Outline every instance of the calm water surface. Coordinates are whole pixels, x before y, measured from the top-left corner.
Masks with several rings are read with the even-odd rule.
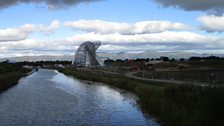
[[[146,118],[136,105],[136,98],[132,94],[116,89],[110,87],[106,85],[100,84],[89,84],[85,82],[67,76],[54,70],[40,69],[39,71],[29,76],[24,78],[20,81],[18,85],[5,92],[0,95],[0,126],[99,126],[103,125],[110,126],[160,126],[149,118]]]

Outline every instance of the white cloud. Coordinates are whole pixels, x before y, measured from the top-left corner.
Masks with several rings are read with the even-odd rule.
[[[224,38],[217,36],[209,36],[201,35],[189,32],[161,32],[163,33],[144,34],[132,35],[110,34],[103,34],[103,35],[92,33],[80,34],[69,37],[59,40],[54,40],[48,41],[44,40],[28,39],[15,42],[0,43],[0,51],[2,56],[15,56],[19,54],[24,55],[33,54],[31,55],[52,54],[74,54],[75,50],[82,42],[87,41],[96,41],[101,40],[103,45],[98,50],[105,51],[136,51],[153,50],[160,51],[189,50],[205,50],[203,51],[210,50],[219,50],[224,48]]]
[[[67,51],[74,51],[76,47],[75,45],[70,45],[70,42],[66,40],[54,40],[50,41],[33,39],[25,39],[27,40],[22,40],[14,42],[14,41],[2,43],[0,43],[0,58],[7,57],[19,56],[34,55],[53,54],[64,54],[69,52]]]
[[[220,36],[204,35],[197,34],[192,32],[183,31],[181,30],[186,29],[190,28],[190,27],[180,23],[173,23],[165,21],[147,21],[139,22],[132,24],[125,23],[107,22],[97,20],[93,21],[87,21],[86,24],[82,22],[84,21],[68,22],[64,23],[65,26],[69,26],[76,27],[86,32],[62,38],[60,40],[49,38],[45,40],[32,39],[28,37],[30,33],[36,31],[35,25],[27,24],[22,26],[18,28],[12,28],[4,29],[0,30],[0,41],[6,41],[1,43],[0,44],[0,57],[16,55],[29,55],[52,54],[73,54],[75,50],[82,42],[87,41],[101,41],[103,45],[98,49],[101,51],[135,51],[154,50],[158,51],[193,50],[219,50],[224,48],[224,37]],[[44,33],[48,34],[53,32],[57,29],[61,27],[61,21],[55,20],[48,26],[41,25],[37,30]]]
[[[216,16],[212,15],[208,15],[206,16],[202,16],[197,19],[197,20],[203,24],[202,26],[202,30],[203,29],[209,32],[224,32],[224,16]]]
[[[161,33],[144,34],[132,35],[122,35],[117,33],[113,34],[103,34],[89,33],[77,35],[75,35],[72,37],[68,37],[67,40],[75,42],[92,41],[100,41],[108,43],[117,43],[121,44],[128,43],[141,43],[139,44],[146,43],[194,43],[215,42],[221,40],[221,38],[220,37],[210,36],[205,36],[189,32],[163,32]]]
[[[40,25],[38,26],[40,27],[36,27],[36,25],[32,24],[26,24],[21,26],[17,28],[10,28],[0,29],[0,42],[18,41],[27,39],[31,33],[32,33],[39,30],[39,32],[43,32],[45,34],[49,34],[53,32],[57,29],[60,28],[61,23],[59,22],[61,21],[55,20],[48,26]]]
[[[106,44],[108,45],[104,45],[100,46],[99,50],[103,50],[106,51],[104,50],[111,51],[115,51],[120,50],[124,51],[125,50],[129,50],[130,48],[123,46],[114,45]]]
[[[45,34],[49,34],[53,32],[57,29],[60,28],[61,23],[59,22],[61,21],[55,20],[53,21],[52,22],[49,26],[45,26],[41,24],[40,26],[39,24],[39,31],[45,33]]]
[[[111,34],[115,33],[126,34],[136,34],[153,33],[162,32],[172,30],[181,30],[190,29],[190,26],[188,26],[182,23],[173,23],[169,21],[147,21],[137,22],[132,24],[128,23],[110,22],[103,21],[99,20],[80,20],[71,22],[66,22],[65,21],[64,26],[72,27],[75,29],[84,31],[89,32],[93,32],[101,34]]]
[[[108,44],[100,46],[98,50],[101,51],[109,52],[107,51],[112,52],[122,52],[120,51],[124,52],[122,51],[127,52],[141,52],[151,50],[156,51],[161,50],[159,51],[167,50],[165,51],[175,48],[175,46],[158,45],[142,44],[143,45],[133,46],[126,46],[111,44]]]
[[[18,28],[12,28],[0,29],[0,42],[5,41],[16,41],[23,40],[27,38],[29,34],[35,31],[35,25],[30,24],[26,24]]]

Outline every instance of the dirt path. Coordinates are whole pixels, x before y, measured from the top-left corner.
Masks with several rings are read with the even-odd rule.
[[[147,81],[161,82],[165,83],[180,84],[188,84],[195,85],[206,86],[210,85],[207,83],[193,82],[182,81],[174,80],[157,79],[152,79],[140,77],[134,76],[134,74],[139,72],[141,71],[136,71],[138,72],[131,72],[125,73],[125,76],[131,78],[142,80]]]

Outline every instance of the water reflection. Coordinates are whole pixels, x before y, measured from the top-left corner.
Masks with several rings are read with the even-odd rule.
[[[144,125],[157,126],[158,124],[147,118],[145,118],[141,111],[136,107],[136,101],[132,94],[125,93],[124,95],[121,91],[101,84],[88,84],[82,81],[72,78],[53,70],[46,70],[42,69],[34,74],[30,76],[23,79],[20,84],[0,95],[0,118],[1,126],[22,125],[34,125],[38,126],[43,125],[69,126],[80,125],[109,125],[140,126]]]

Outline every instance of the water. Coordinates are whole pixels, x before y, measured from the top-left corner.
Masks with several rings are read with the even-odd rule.
[[[142,112],[138,108],[136,104],[136,98],[132,94],[116,89],[110,87],[106,85],[100,84],[90,84],[67,76],[54,70],[39,69],[39,71],[29,76],[22,79],[21,80],[18,85],[1,94],[0,95],[0,126],[99,126],[103,125],[112,126],[158,126],[158,124],[153,121],[149,118],[146,118]]]

